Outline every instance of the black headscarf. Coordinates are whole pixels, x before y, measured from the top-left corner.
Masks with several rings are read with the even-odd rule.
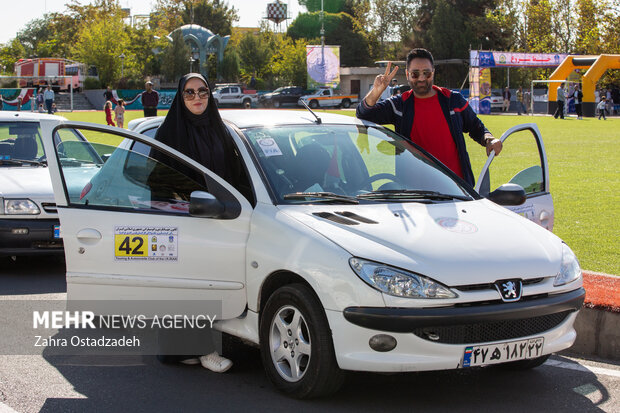
[[[207,109],[200,115],[193,114],[184,106],[183,91],[186,83],[193,78],[199,78],[212,92],[212,89],[207,81],[200,73],[189,73],[179,80],[178,88],[167,116],[155,135],[155,139],[177,150],[195,160],[217,174],[228,182],[237,187],[239,183],[239,177],[241,170],[240,160],[233,141],[221,118],[213,95],[209,93]]]

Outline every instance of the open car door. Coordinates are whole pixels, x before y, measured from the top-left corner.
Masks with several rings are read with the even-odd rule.
[[[58,124],[44,124],[44,143],[48,159],[65,248],[67,272],[67,300],[181,300],[218,301],[222,303],[222,318],[232,318],[241,315],[246,306],[245,273],[245,253],[252,207],[243,195],[221,178],[189,158],[145,136],[104,126],[77,122],[67,122]],[[88,140],[117,143],[125,137],[137,141],[148,148],[146,154],[113,146],[102,156],[96,156],[94,146],[78,140],[76,136],[85,136]],[[115,309],[99,309],[103,313]]]
[[[475,189],[484,197],[504,183],[514,183],[520,185],[526,191],[526,202],[518,206],[506,206],[510,210],[523,216],[551,231],[554,223],[554,209],[552,197],[549,188],[549,179],[548,164],[543,142],[540,132],[536,124],[530,123],[514,126],[505,132],[500,139],[504,145],[500,156],[496,157],[494,151],[490,154],[479,176]]]

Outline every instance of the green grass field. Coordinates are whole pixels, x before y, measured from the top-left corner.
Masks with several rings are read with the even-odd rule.
[[[555,206],[555,218],[554,233],[560,237],[576,252],[583,269],[620,275],[620,155],[620,119],[616,118],[600,121],[595,118],[557,120],[550,117],[541,117],[489,115],[480,117],[489,130],[497,137],[514,125],[531,122],[537,124],[543,138],[549,164],[550,184]],[[528,151],[528,144],[515,135],[515,139],[509,139],[502,154],[497,160],[499,170],[495,178],[508,182],[515,169],[512,163],[530,165],[533,160],[524,156]],[[486,159],[484,148],[468,138],[468,149],[476,179]],[[103,111],[92,112],[60,113],[72,120],[106,124]],[[131,120],[142,116],[142,111],[126,111],[125,125]],[[354,116],[354,111],[337,111],[330,112]],[[117,145],[121,139],[117,142],[100,142]],[[165,115],[166,111],[159,111],[159,115]]]

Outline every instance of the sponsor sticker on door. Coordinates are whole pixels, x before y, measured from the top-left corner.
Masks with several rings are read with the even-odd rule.
[[[146,227],[120,226],[115,228],[114,237],[114,256],[116,261],[178,261],[178,227]]]

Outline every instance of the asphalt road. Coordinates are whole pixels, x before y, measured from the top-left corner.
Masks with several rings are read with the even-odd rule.
[[[491,411],[514,412],[570,411],[579,412],[620,412],[620,365],[602,361],[585,360],[555,355],[544,365],[531,371],[511,372],[495,368],[475,368],[466,370],[385,375],[352,372],[340,392],[327,399],[300,401],[284,397],[273,388],[263,372],[258,350],[240,345],[229,355],[236,364],[227,374],[215,374],[197,366],[162,365],[152,356],[81,357],[21,356],[0,356],[0,412],[40,412],[129,411],[134,412],[185,411],[322,411],[385,411],[478,412]],[[65,294],[64,265],[55,260],[43,259],[25,259],[14,262],[0,257],[0,300],[19,299],[35,300],[63,298]],[[0,331],[3,337],[10,331]]]

